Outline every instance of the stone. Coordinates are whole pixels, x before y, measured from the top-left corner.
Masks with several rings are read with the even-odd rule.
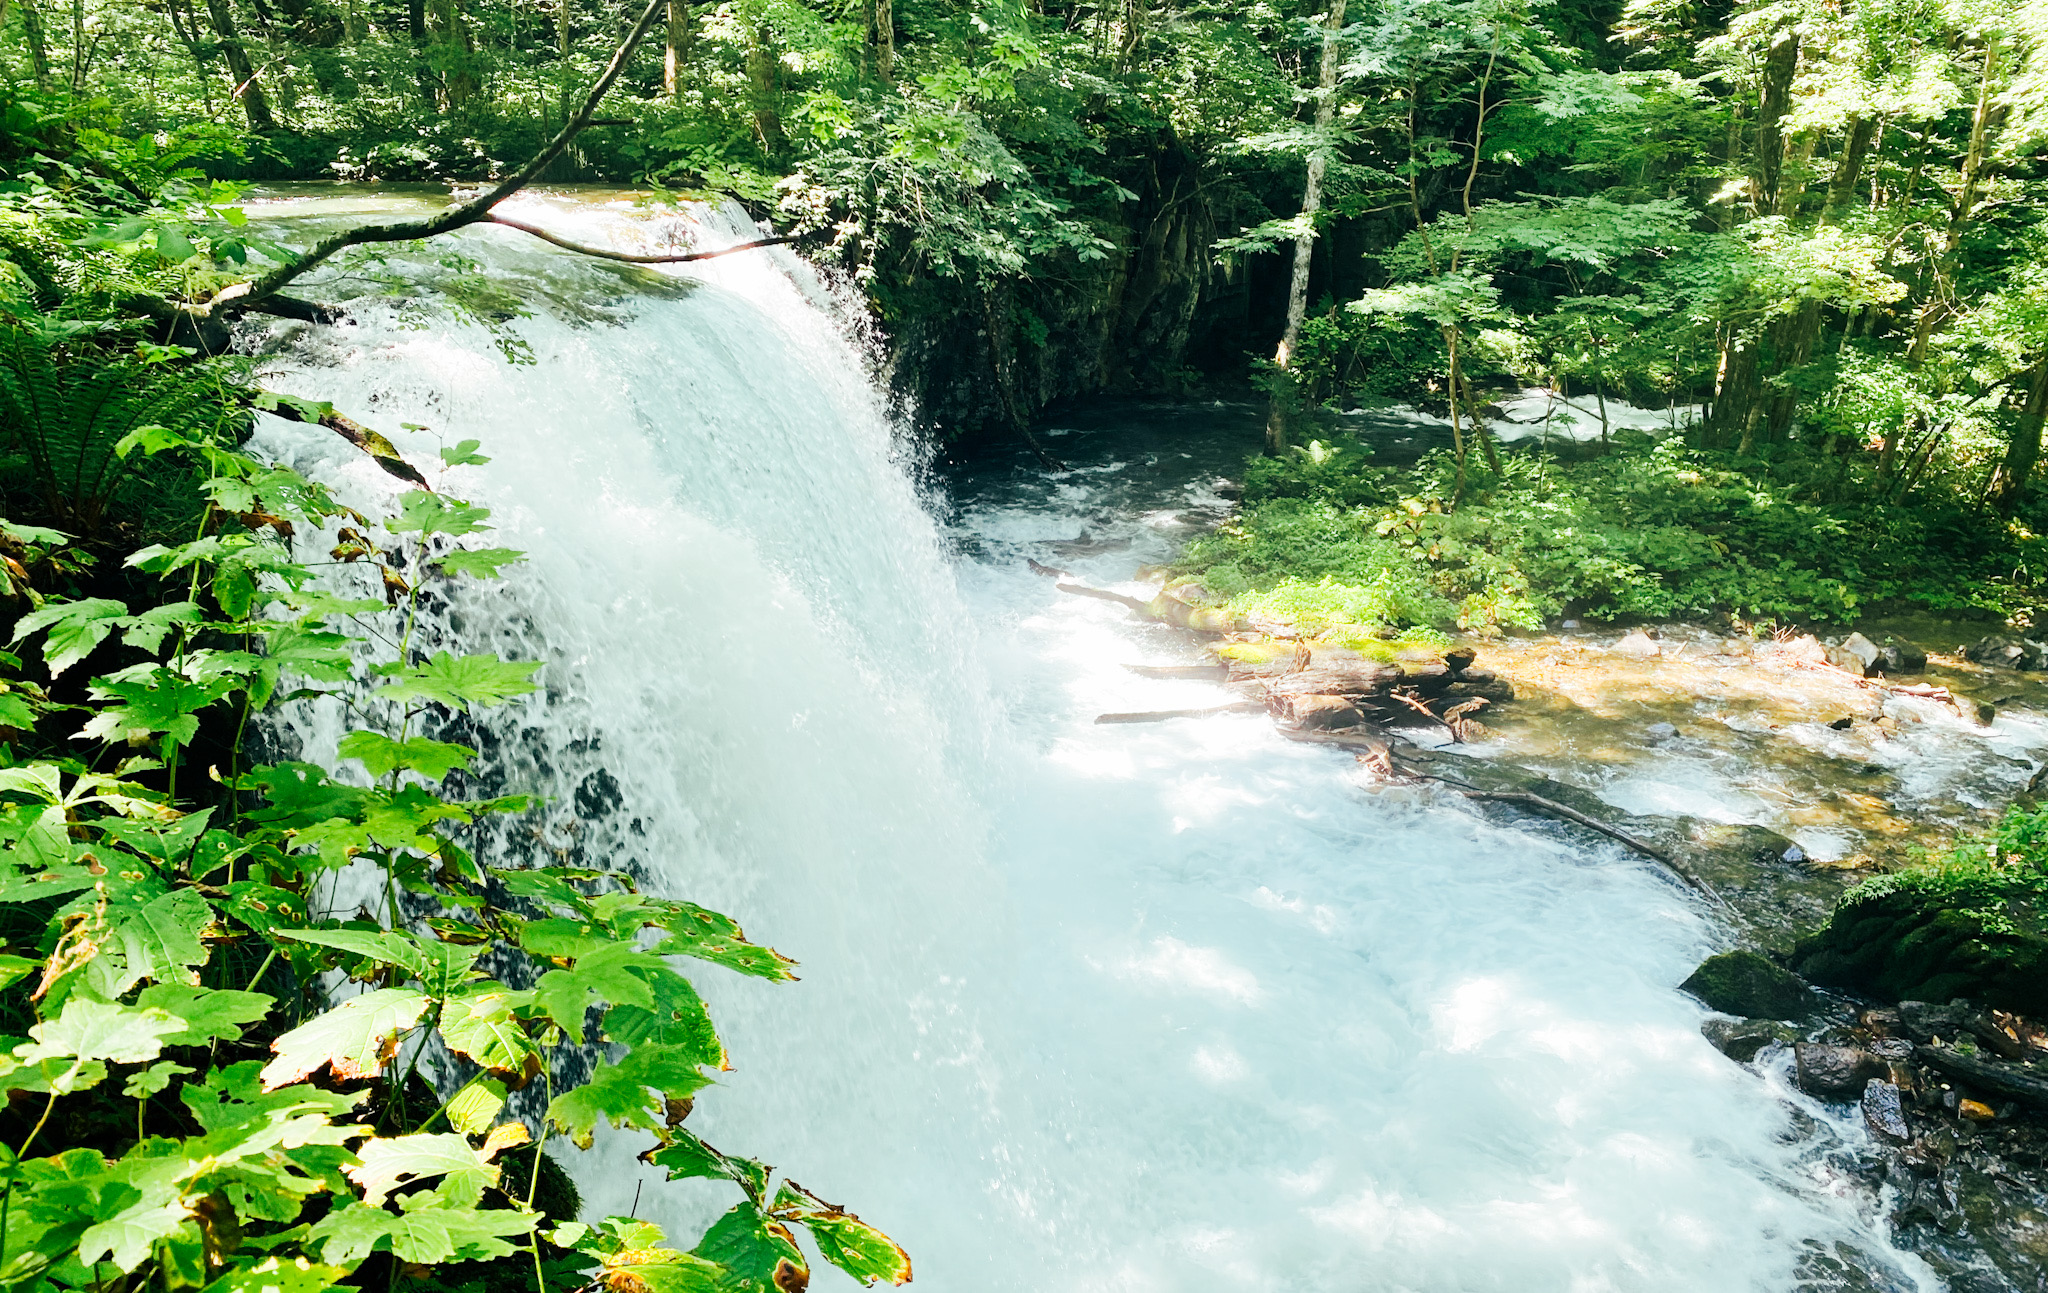
[[[1801,1017],[1813,1008],[1813,995],[1798,978],[1757,952],[1740,949],[1709,957],[1679,986],[1714,1010],[1724,1014],[1755,1018],[1786,1019]]]
[[[1472,648],[1468,646],[1454,648],[1443,653],[1443,662],[1456,675],[1463,675],[1475,664],[1477,652]]]
[[[1650,741],[1659,743],[1675,738],[1678,734],[1677,726],[1664,722],[1658,722],[1650,725],[1644,729],[1644,737]]]
[[[1912,643],[1896,638],[1888,637],[1886,643],[1880,650],[1880,661],[1881,671],[1887,674],[1917,674],[1925,671],[1928,661],[1927,652]]]
[[[1943,1132],[1945,1139],[1929,1136],[1916,1139],[1901,1152],[1900,1158],[1910,1171],[1926,1177],[1937,1176],[1953,1155],[1954,1145],[1948,1142],[1953,1139]]]
[[[1711,1044],[1729,1058],[1739,1063],[1749,1063],[1766,1047],[1774,1043],[1790,1044],[1797,1040],[1797,1029],[1776,1020],[1711,1018],[1702,1023],[1701,1032]]]
[[[1826,649],[1817,638],[1809,634],[1789,640],[1778,645],[1777,649],[1778,653],[1795,660],[1802,660],[1812,663],[1826,663]]]
[[[1827,725],[1830,729],[1838,731],[1848,730],[1853,725],[1853,716],[1846,716],[1832,721]]]
[[[1732,657],[1745,658],[1751,657],[1754,653],[1754,644],[1751,639],[1744,637],[1733,637],[1723,641],[1720,648],[1721,654]]]
[[[1967,1121],[1978,1123],[1996,1121],[1997,1113],[1991,1106],[1975,1100],[1965,1098],[1958,1102],[1957,1110],[1958,1116]]]
[[[1355,726],[1364,723],[1363,712],[1346,696],[1326,694],[1300,694],[1277,697],[1276,701],[1284,721],[1298,728],[1309,730],[1325,730]]]
[[[1868,1052],[1857,1047],[1815,1043],[1801,1043],[1794,1046],[1797,1082],[1801,1089],[1813,1095],[1835,1099],[1846,1099],[1858,1096],[1870,1079],[1884,1077],[1889,1071],[1882,1062]]]
[[[1635,630],[1624,637],[1612,648],[1616,653],[1636,659],[1647,659],[1654,658],[1661,654],[1661,647],[1642,630]]]
[[[1826,658],[1829,663],[1861,677],[1867,677],[1879,671],[1881,653],[1877,645],[1860,633],[1853,633],[1840,644],[1825,647]]]
[[[1938,1037],[1954,1038],[1966,1030],[1966,1021],[1973,1012],[1965,999],[1945,1005],[1916,1001],[1901,1001],[1897,1008],[1903,1030],[1915,1043],[1928,1044]]]
[[[1959,700],[1959,708],[1963,709],[1966,715],[1979,726],[1988,727],[1994,723],[1998,712],[1996,706],[1988,702]]]
[[[1900,1144],[1906,1144],[1912,1137],[1904,1116],[1899,1089],[1889,1081],[1873,1078],[1866,1083],[1861,1102],[1861,1109],[1865,1123],[1874,1136]]]
[[[1990,634],[1974,643],[1964,647],[1962,652],[1966,659],[1979,664],[1994,665],[2023,670],[2040,670],[2048,666],[2048,650],[2041,643],[2002,634]]]

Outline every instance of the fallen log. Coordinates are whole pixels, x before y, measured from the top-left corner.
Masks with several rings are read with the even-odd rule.
[[[1094,720],[1096,724],[1130,724],[1159,722],[1182,718],[1200,718],[1233,713],[1264,713],[1267,707],[1260,701],[1241,701],[1218,706],[1203,708],[1099,714]]]
[[[1915,1049],[1919,1059],[1946,1075],[1991,1093],[2041,1108],[2048,1108],[2048,1075],[2031,1066],[1995,1062],[1969,1056],[1945,1046],[1919,1045]]]
[[[1304,694],[1340,695],[1354,698],[1384,696],[1406,680],[1407,676],[1399,665],[1361,662],[1355,665],[1311,665],[1268,680],[1270,691],[1277,696]]]
[[[1526,791],[1488,791],[1468,789],[1461,792],[1468,799],[1516,804],[1577,824],[1614,839],[1630,849],[1657,860],[1673,876],[1729,911],[1733,910],[1711,885],[1680,867],[1670,854],[1627,832],[1564,805]]]
[[[1142,677],[1161,679],[1183,679],[1218,682],[1226,681],[1230,673],[1229,666],[1221,664],[1211,665],[1191,665],[1157,666],[1133,664],[1125,664],[1126,669]]]
[[[1056,591],[1073,595],[1093,598],[1117,603],[1142,613],[1149,613],[1149,604],[1142,600],[1109,590],[1095,588],[1091,586],[1064,581],[1055,584]]]

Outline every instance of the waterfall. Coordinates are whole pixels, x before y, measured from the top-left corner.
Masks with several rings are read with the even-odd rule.
[[[725,911],[803,965],[791,986],[695,970],[736,1066],[700,1098],[690,1126],[722,1150],[758,1156],[886,1229],[913,1252],[921,1286],[945,1291],[1790,1290],[1843,1261],[1901,1289],[1921,1282],[1842,1172],[1861,1130],[1713,1053],[1675,984],[1720,935],[1689,898],[1625,856],[1500,828],[1426,796],[1368,795],[1340,758],[1278,740],[1255,718],[1140,730],[1092,726],[1095,712],[1213,699],[1200,685],[1137,680],[1121,664],[1186,658],[1173,635],[1130,627],[1114,607],[1059,598],[1021,563],[1032,543],[1089,528],[1125,544],[1090,572],[1112,580],[1171,548],[1170,509],[1131,501],[1124,461],[961,500],[942,528],[831,288],[788,252],[745,253],[660,274],[579,260],[502,229],[479,228],[392,259],[345,327],[275,336],[265,383],[334,402],[430,463],[437,445],[478,438],[490,464],[451,470],[445,488],[493,507],[498,542],[530,554],[505,584],[457,592],[434,616],[438,640],[546,662],[544,692],[499,713],[484,744],[493,785],[549,797],[542,829],[499,841],[499,852],[634,870],[651,888]],[[595,1215],[636,1209],[685,1233],[735,1201],[729,1185],[663,1182],[633,1159],[645,1137],[617,1135],[566,1159]],[[584,241],[648,245],[687,225],[711,242],[752,236],[735,209],[656,221],[621,204],[529,197],[525,214]],[[363,456],[317,428],[267,423],[257,445],[369,504],[391,485]],[[332,751],[339,715],[304,702],[276,718],[270,739],[310,753]],[[284,202],[280,218],[327,219],[316,204]],[[1178,506],[1204,505],[1206,482],[1186,481]]]

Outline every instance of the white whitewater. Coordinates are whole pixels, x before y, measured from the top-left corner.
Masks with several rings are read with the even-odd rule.
[[[1064,564],[1108,581],[1169,550],[1169,514],[1121,504],[1122,464],[966,499],[942,532],[822,288],[791,255],[747,253],[677,271],[690,290],[663,293],[499,229],[450,240],[495,275],[563,298],[510,325],[534,362],[512,365],[481,323],[366,304],[356,325],[287,341],[267,382],[324,398],[394,433],[415,461],[472,436],[495,461],[451,473],[448,486],[495,507],[501,542],[532,554],[506,586],[460,597],[440,620],[447,638],[547,661],[545,694],[513,709],[492,755],[504,785],[553,797],[545,845],[591,865],[636,866],[662,889],[724,910],[803,963],[801,984],[777,986],[700,973],[738,1068],[699,1100],[691,1126],[720,1148],[759,1156],[888,1230],[914,1253],[918,1286],[947,1293],[1258,1290],[1712,1291],[1800,1289],[1800,1262],[1844,1246],[1890,1290],[1923,1283],[1882,1241],[1868,1201],[1833,1165],[1861,1134],[1717,1055],[1699,1036],[1700,1010],[1673,987],[1721,935],[1684,894],[1622,854],[1574,851],[1431,800],[1365,793],[1345,759],[1285,743],[1252,718],[1141,728],[1093,726],[1096,712],[1213,703],[1213,689],[1138,679],[1122,663],[1184,659],[1187,646],[1029,575],[1021,555],[1088,527],[1132,546]],[[660,1182],[633,1159],[644,1138],[614,1137],[575,1167],[590,1208],[700,1226],[734,1200],[729,1188]],[[366,500],[390,483],[340,442],[277,423],[260,443]],[[625,211],[535,198],[522,205],[574,237],[629,242],[662,233]],[[332,748],[333,715],[293,714],[282,739]],[[705,219],[707,241],[748,236],[722,215]],[[1177,506],[1213,503],[1193,481]],[[850,1286],[821,1268],[814,1288]]]

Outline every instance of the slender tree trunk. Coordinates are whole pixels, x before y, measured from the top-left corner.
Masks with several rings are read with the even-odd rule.
[[[40,14],[33,0],[21,0],[21,16],[25,42],[28,50],[32,72],[39,89],[48,89],[50,70],[46,37]]]
[[[876,45],[877,73],[884,84],[893,84],[895,55],[892,0],[874,0],[872,12]]]
[[[429,34],[444,69],[442,76],[445,106],[450,109],[460,108],[472,99],[481,87],[472,68],[473,41],[463,15],[460,0],[433,0],[429,12]]]
[[[1318,81],[1318,97],[1314,115],[1315,138],[1307,158],[1302,214],[1303,227],[1296,237],[1286,320],[1282,338],[1276,351],[1274,385],[1270,400],[1265,446],[1267,455],[1281,455],[1288,448],[1288,420],[1297,396],[1292,362],[1306,312],[1309,278],[1315,238],[1314,218],[1320,209],[1329,148],[1327,136],[1333,118],[1340,37],[1347,0],[1334,0],[1325,22]]]
[[[2032,369],[2026,402],[1996,476],[1993,493],[1994,504],[2002,515],[2011,517],[2024,500],[2029,482],[2040,456],[2044,421],[2048,421],[2048,357],[2043,357]]]
[[[235,28],[228,0],[207,0],[207,9],[211,23],[236,84],[236,92],[242,103],[251,131],[257,133],[273,132],[276,127],[270,108],[246,49]]]
[[[747,27],[746,69],[749,81],[749,94],[758,138],[765,151],[772,155],[782,152],[785,139],[779,108],[777,80],[777,60],[772,46],[773,32],[765,23],[750,22]]]
[[[1790,105],[1791,85],[1798,64],[1800,37],[1796,29],[1786,28],[1781,31],[1766,56],[1755,148],[1756,208],[1761,215],[1779,211],[1786,151],[1781,122]]]
[[[688,62],[692,27],[688,0],[668,0],[664,62],[664,91],[671,99],[680,99],[685,69]]]
[[[571,32],[571,0],[558,0],[557,12],[558,46],[560,69],[560,78],[559,92],[562,116],[565,124],[569,118],[572,88],[571,83],[572,72],[570,62],[573,49],[573,40]]]
[[[1454,511],[1461,501],[1466,484],[1468,447],[1460,422],[1459,389],[1461,372],[1460,359],[1460,331],[1454,327],[1445,327],[1444,332],[1448,355],[1448,375],[1447,386],[1453,435],[1456,472],[1452,505]]]

